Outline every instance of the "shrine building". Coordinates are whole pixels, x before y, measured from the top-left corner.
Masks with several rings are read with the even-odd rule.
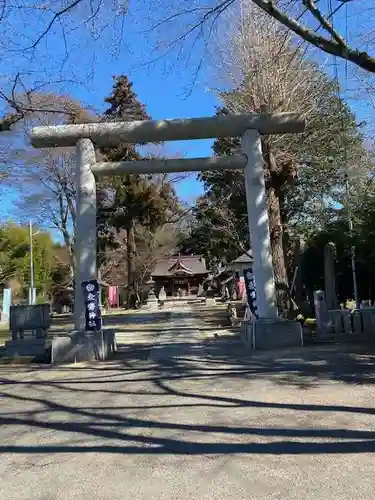
[[[163,285],[167,296],[184,296],[197,295],[200,287],[208,275],[208,271],[206,267],[205,259],[199,255],[180,255],[161,259],[156,263],[154,271],[150,274],[155,282],[155,291],[157,295]]]

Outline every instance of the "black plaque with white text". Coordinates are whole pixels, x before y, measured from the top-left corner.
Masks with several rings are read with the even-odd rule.
[[[81,285],[83,290],[85,311],[85,329],[91,331],[100,331],[102,327],[102,323],[100,305],[100,289],[99,284],[97,280],[89,280],[81,282]]]
[[[256,300],[256,289],[254,277],[252,268],[249,268],[244,270],[245,285],[247,296],[249,308],[252,314],[257,318],[258,318],[258,314]]]

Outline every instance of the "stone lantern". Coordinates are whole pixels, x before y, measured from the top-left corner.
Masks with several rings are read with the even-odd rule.
[[[147,307],[151,309],[155,309],[158,308],[158,300],[155,294],[155,282],[152,278],[146,283],[149,285],[150,289],[147,299],[146,304],[147,302]]]

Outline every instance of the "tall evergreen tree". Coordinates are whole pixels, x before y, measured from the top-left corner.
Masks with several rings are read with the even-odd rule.
[[[106,217],[106,227],[108,227],[108,223],[117,230],[121,228],[125,229],[126,233],[127,275],[129,288],[134,285],[134,258],[136,251],[136,246],[134,228],[135,220],[139,214],[140,205],[139,194],[143,191],[140,185],[140,178],[136,175],[126,175],[122,177],[104,181],[116,189],[116,203],[114,213],[111,214],[110,223]],[[136,120],[145,120],[149,119],[144,106],[138,99],[137,95],[133,90],[133,85],[125,75],[114,77],[114,82],[111,94],[105,98],[105,102],[110,106],[104,112],[105,119],[109,121]],[[136,147],[134,144],[122,143],[117,146],[112,148],[103,148],[102,152],[107,161],[139,160],[140,156]]]
[[[105,102],[110,105],[104,113],[104,115],[108,120],[117,121],[123,120],[130,121],[141,121],[150,119],[145,107],[139,100],[133,89],[133,83],[129,81],[128,76],[123,75],[113,77],[115,81],[111,94],[105,98]]]
[[[104,238],[100,238],[101,247],[108,245],[111,230],[119,231],[124,229],[126,236],[127,274],[129,290],[137,290],[135,263],[135,258],[137,250],[136,231],[137,224],[147,226],[153,230],[164,223],[172,213],[176,211],[178,203],[175,193],[171,185],[162,177],[153,178],[137,174],[128,174],[110,179],[104,179],[103,182],[106,186],[110,186],[116,190],[115,204],[112,210],[99,212],[99,227]],[[105,120],[117,121],[146,120],[150,119],[143,104],[139,100],[128,77],[122,75],[114,78],[114,83],[111,95],[104,100],[110,105],[104,113]],[[101,149],[106,161],[115,161],[138,160],[142,158],[138,145],[122,143],[115,147]]]

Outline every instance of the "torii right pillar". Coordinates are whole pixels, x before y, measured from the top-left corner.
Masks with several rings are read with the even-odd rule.
[[[260,133],[256,130],[247,130],[242,136],[242,149],[247,158],[247,164],[245,168],[245,177],[248,219],[251,244],[253,255],[253,272],[255,281],[258,319],[246,325],[245,343],[255,349],[270,349],[303,345],[303,339],[301,326],[299,322],[282,319],[278,315],[276,299],[276,289],[273,268],[268,216],[268,207],[264,176],[264,166]]]

